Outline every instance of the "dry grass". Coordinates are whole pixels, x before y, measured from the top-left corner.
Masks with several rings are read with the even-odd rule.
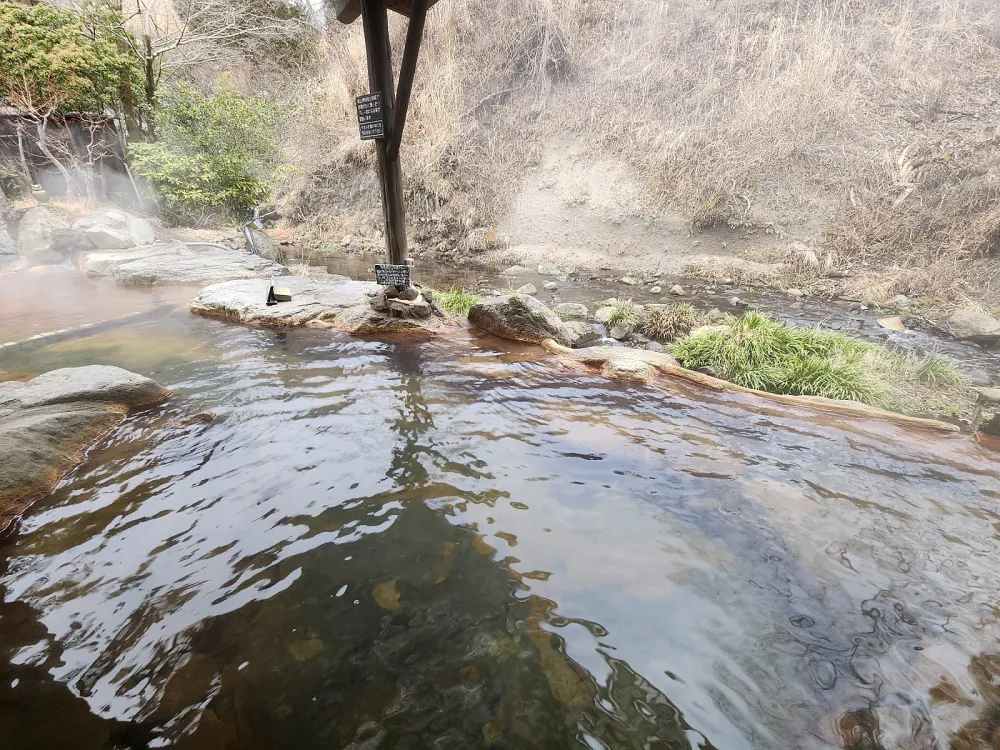
[[[694,226],[752,226],[810,237],[843,265],[863,270],[899,267],[900,292],[950,296],[973,289],[991,292],[997,271],[991,259],[1000,249],[1000,112],[995,104],[1000,55],[1000,10],[993,0],[515,0],[453,0],[437,5],[431,14],[403,151],[412,237],[439,250],[478,227],[488,232],[509,206],[520,177],[552,136],[579,136],[597,152],[618,154],[645,188],[648,213],[681,210]],[[319,231],[374,234],[378,226],[374,193],[371,146],[358,144],[352,98],[367,89],[361,26],[331,29],[324,46],[327,73],[303,84],[288,138],[299,173],[284,198],[293,219],[310,221]],[[395,52],[402,50],[403,25],[398,19],[392,27]],[[930,267],[936,272],[922,280],[906,274]],[[971,283],[968,269],[979,263]]]

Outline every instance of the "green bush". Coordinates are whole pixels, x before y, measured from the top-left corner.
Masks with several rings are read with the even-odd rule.
[[[191,89],[180,87],[164,96],[164,109],[159,119],[161,140],[154,143],[135,143],[130,146],[130,159],[135,172],[146,181],[168,215],[176,220],[196,222],[214,213],[239,221],[248,217],[255,206],[266,201],[270,197],[280,160],[280,152],[273,140],[277,119],[276,107],[270,100],[245,96],[225,86],[212,96],[203,96]]]

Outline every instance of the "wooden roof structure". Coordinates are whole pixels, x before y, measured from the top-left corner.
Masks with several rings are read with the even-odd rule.
[[[362,11],[362,0],[335,0],[334,4],[337,18],[342,23],[349,24],[358,19]],[[408,18],[411,17],[414,4],[414,0],[386,0],[387,9],[394,11]],[[426,4],[427,9],[432,6],[439,0],[430,0]]]

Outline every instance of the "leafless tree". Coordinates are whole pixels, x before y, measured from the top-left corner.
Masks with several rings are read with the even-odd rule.
[[[105,4],[98,16],[99,21],[140,64],[143,73],[146,101],[155,108],[158,87],[162,80],[181,68],[229,61],[240,55],[247,45],[290,38],[300,33],[305,26],[303,18],[280,12],[284,2],[272,0],[122,0],[120,8],[117,0],[96,0]],[[155,137],[154,123],[149,121],[146,128],[151,137]]]

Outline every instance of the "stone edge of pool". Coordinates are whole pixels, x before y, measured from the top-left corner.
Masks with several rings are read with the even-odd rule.
[[[117,367],[98,365],[52,370],[25,382],[13,381],[0,382],[0,538],[10,532],[22,514],[36,502],[47,496],[66,475],[82,462],[87,450],[117,427],[128,414],[139,409],[161,403],[169,397],[169,391],[151,379]]]

